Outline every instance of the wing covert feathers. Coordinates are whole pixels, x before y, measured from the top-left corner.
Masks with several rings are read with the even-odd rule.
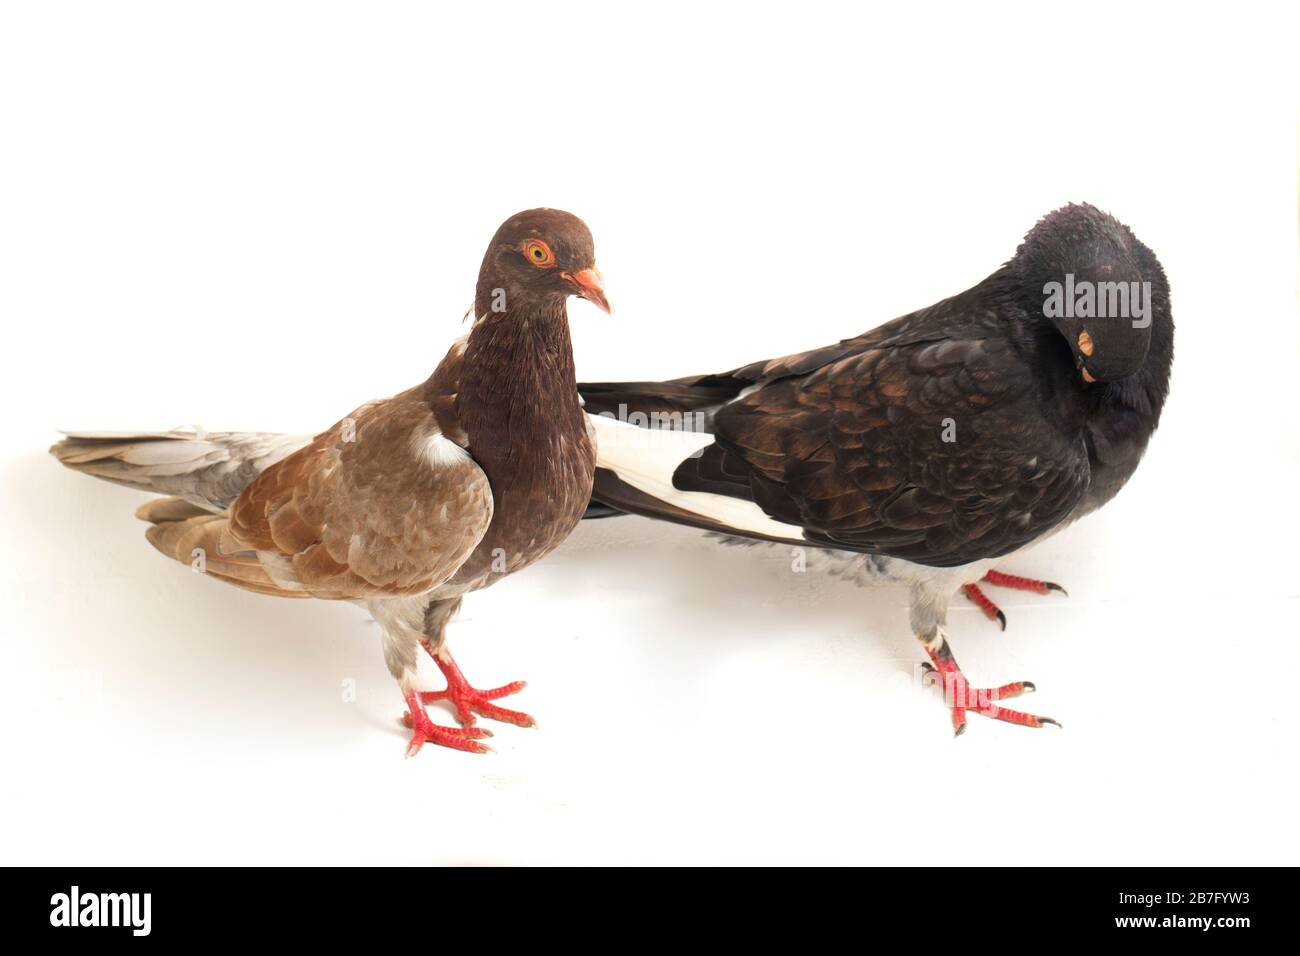
[[[423,395],[414,390],[390,400],[365,406],[257,478],[230,508],[230,539],[239,547],[257,553],[272,576],[286,586],[296,586],[322,598],[357,599],[415,594],[429,590],[451,577],[482,539],[491,521],[494,505],[487,477],[465,450],[443,434]]]

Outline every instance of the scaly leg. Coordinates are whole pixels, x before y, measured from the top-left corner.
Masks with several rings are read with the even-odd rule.
[[[472,753],[487,753],[490,749],[476,741],[491,736],[490,732],[477,728],[445,727],[432,722],[416,687],[419,647],[431,622],[441,628],[459,605],[459,601],[434,603],[431,607],[418,598],[389,598],[366,602],[365,606],[381,624],[382,644],[386,665],[397,682],[407,706],[401,721],[413,731],[407,750],[407,757],[415,756],[426,742]],[[424,618],[422,630],[412,626],[412,619],[419,620],[420,616]]]
[[[472,753],[487,753],[491,749],[476,741],[491,736],[490,732],[480,728],[454,728],[434,724],[430,719],[418,693],[413,691],[405,695],[408,711],[403,717],[403,722],[414,731],[405,756],[411,757],[419,752],[424,743],[428,742]]]
[[[421,645],[432,658],[447,680],[446,690],[420,693],[421,702],[449,701],[453,706],[459,723],[466,728],[476,723],[475,713],[484,717],[524,727],[536,726],[534,719],[526,713],[505,709],[490,702],[518,692],[526,686],[522,680],[489,690],[479,690],[471,686],[456,664],[447,645],[446,634],[447,625],[461,605],[461,598],[433,601],[425,608]]]
[[[536,721],[529,714],[500,707],[490,702],[502,697],[516,693],[526,687],[526,681],[517,681],[490,690],[478,690],[469,684],[445,645],[435,651],[427,642],[422,645],[434,660],[449,684],[445,690],[420,693],[420,699],[425,703],[445,700],[451,702],[455,708],[457,719],[463,727],[471,727],[476,723],[475,713],[487,718],[526,727],[536,727]]]
[[[1055,583],[1006,574],[991,570],[981,579],[996,587],[1033,591],[1040,594],[1046,594],[1056,591],[1068,596],[1068,592],[1062,587]],[[1006,616],[994,602],[986,596],[977,583],[969,583],[962,586],[963,591],[969,599],[979,607],[989,619],[998,621],[1005,632],[1006,627]]]
[[[951,709],[954,734],[959,736],[966,731],[966,715],[968,711],[993,719],[1033,728],[1049,725],[1062,726],[1055,720],[1001,707],[997,702],[1036,691],[1035,685],[1028,681],[1019,681],[988,689],[972,688],[954,659],[942,630],[938,630],[935,641],[925,646],[932,663],[929,671],[937,673],[942,681],[945,701]]]

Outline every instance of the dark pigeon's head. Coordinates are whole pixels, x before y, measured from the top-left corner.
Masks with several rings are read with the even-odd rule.
[[[512,311],[517,300],[555,306],[571,295],[584,297],[609,314],[610,307],[604,293],[603,279],[595,264],[594,243],[590,232],[582,219],[562,210],[540,208],[520,212],[507,219],[498,229],[485,255],[480,273],[476,304],[482,318],[485,294],[487,310],[500,312]]]
[[[1081,377],[1087,383],[1118,381],[1141,369],[1151,347],[1153,331],[1160,327],[1168,336],[1170,319],[1167,281],[1157,259],[1123,223],[1089,204],[1068,205],[1047,215],[1028,234],[1009,265],[1020,278],[1021,302],[1029,311],[1050,321],[1068,343]]]

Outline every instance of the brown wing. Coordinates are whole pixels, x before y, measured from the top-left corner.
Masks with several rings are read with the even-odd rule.
[[[491,522],[494,501],[486,475],[461,445],[449,438],[434,411],[438,394],[447,392],[446,379],[437,373],[428,383],[392,399],[364,406],[298,451],[266,471],[243,492],[231,507],[228,537],[222,551],[255,551],[268,574],[287,590],[302,590],[322,598],[357,599],[420,593],[447,580],[475,549]]]

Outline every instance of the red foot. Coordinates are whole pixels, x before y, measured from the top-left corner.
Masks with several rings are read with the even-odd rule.
[[[1006,630],[1006,616],[997,605],[992,602],[974,582],[963,585],[963,590],[969,599],[975,603],[985,614],[989,619],[998,621],[1002,630]]]
[[[421,693],[420,698],[425,703],[447,700],[455,707],[457,719],[463,727],[472,727],[476,721],[474,714],[523,727],[536,727],[536,721],[528,714],[496,706],[489,702],[505,696],[516,693],[526,687],[526,681],[517,681],[491,690],[479,690],[471,686],[450,655],[445,647],[437,653],[429,652],[447,680],[447,690]]]
[[[1040,594],[1047,594],[1054,590],[1068,596],[1064,588],[1054,583],[1012,575],[991,570],[981,579],[994,586],[1012,589],[1033,591]],[[987,597],[977,583],[963,584],[963,590],[969,599],[979,607],[989,619],[999,621],[1002,630],[1006,630],[1006,617],[996,604]]]
[[[943,682],[944,699],[952,709],[952,720],[955,736],[959,736],[966,731],[966,712],[971,711],[993,719],[1033,728],[1049,725],[1062,726],[1055,720],[1001,707],[995,702],[1034,692],[1037,688],[1030,681],[1018,681],[990,689],[971,688],[945,644],[936,651],[927,649],[933,665],[931,670],[938,673]]]
[[[990,569],[982,579],[994,586],[1014,589],[1034,591],[1041,594],[1046,594],[1052,591],[1058,591],[1068,596],[1068,592],[1060,585],[1050,582],[1001,573]]]
[[[406,694],[408,710],[403,716],[403,723],[414,731],[406,754],[408,758],[417,754],[426,742],[474,753],[487,753],[491,749],[476,740],[491,736],[491,732],[478,728],[458,728],[446,727],[432,723],[417,693]]]

